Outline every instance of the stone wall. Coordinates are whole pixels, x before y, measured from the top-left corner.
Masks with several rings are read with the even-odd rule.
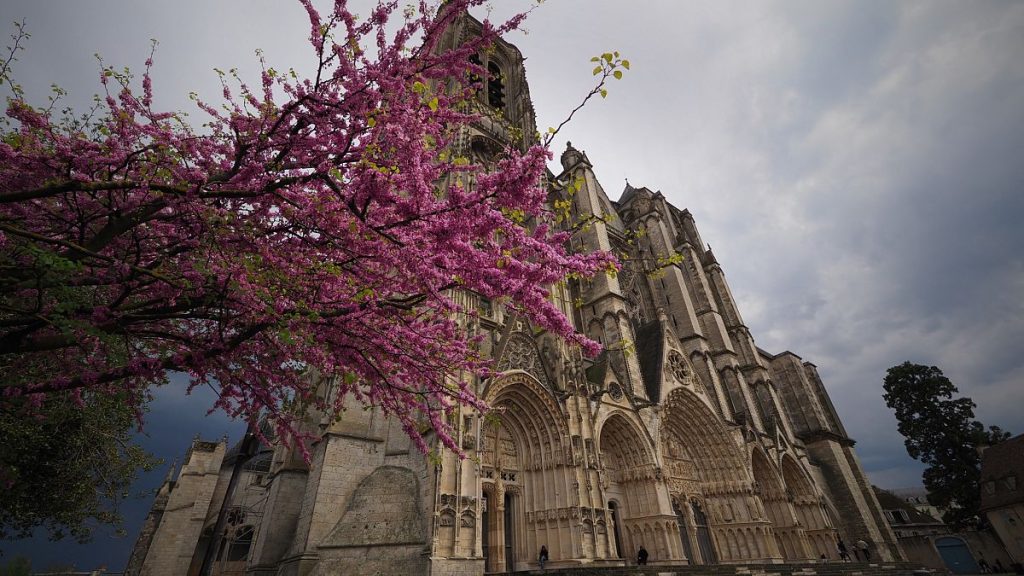
[[[351,574],[423,574],[427,572],[427,533],[419,498],[420,490],[418,478],[411,469],[392,466],[381,466],[361,481],[347,502],[341,519],[319,545],[321,560],[316,574],[326,576],[339,576]]]
[[[143,576],[182,576],[189,572],[205,520],[208,514],[227,446],[226,441],[210,442],[194,440],[174,487],[170,492],[162,519],[157,529],[140,573]]]
[[[286,555],[293,541],[308,477],[308,470],[285,469],[278,472],[271,478],[267,496],[267,505],[263,517],[271,521],[265,521],[258,532],[250,557],[248,573],[260,576],[269,576],[277,573],[277,565]]]

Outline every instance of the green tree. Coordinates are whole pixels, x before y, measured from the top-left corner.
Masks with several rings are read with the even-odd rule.
[[[973,418],[975,405],[970,398],[954,398],[958,390],[939,368],[905,362],[889,369],[884,380],[884,398],[888,406],[894,410],[898,423],[898,430],[905,438],[906,450],[911,457],[929,466],[923,473],[923,481],[931,504],[945,510],[942,520],[955,529],[976,524],[980,505],[980,456],[978,447],[996,443],[1010,437],[1008,433],[995,426],[988,428]]]
[[[131,440],[136,423],[135,411],[123,395],[86,393],[77,398],[71,393],[48,396],[41,406],[34,406],[29,398],[7,399],[0,415],[0,540],[30,537],[40,528],[53,540],[71,536],[81,542],[89,541],[96,526],[107,525],[120,529],[122,520],[118,510],[120,502],[130,495],[130,488],[140,470],[150,470],[159,462]]]
[[[0,576],[30,576],[31,572],[31,563],[28,558],[21,556],[17,556],[0,567]]]

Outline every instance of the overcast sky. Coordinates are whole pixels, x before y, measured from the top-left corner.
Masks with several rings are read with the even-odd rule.
[[[527,73],[541,129],[557,124],[590,88],[590,56],[616,49],[633,64],[625,79],[612,85],[608,99],[589,104],[556,142],[556,156],[567,138],[588,154],[605,189],[616,200],[626,180],[660,191],[676,206],[691,209],[704,239],[712,245],[758,345],[771,352],[791,350],[818,367],[873,483],[890,488],[920,485],[920,467],[906,456],[894,419],[880,396],[885,369],[906,360],[939,366],[976,404],[981,421],[1024,433],[1024,224],[1024,2],[723,2],[638,2],[549,0],[527,20],[528,33],[511,36],[527,58]],[[255,50],[262,47],[272,67],[308,70],[312,64],[303,12],[297,2],[35,2],[6,0],[1,21],[26,19],[32,37],[15,70],[17,79],[39,98],[54,81],[72,92],[71,102],[86,102],[97,89],[97,52],[110,64],[140,68],[152,37],[159,40],[153,82],[162,107],[193,110],[186,96],[193,90],[214,99],[219,91],[213,68],[237,68],[254,80]],[[239,433],[240,426],[202,416],[211,399],[185,400],[178,389],[167,389],[153,407],[148,443],[168,460],[183,452],[196,430],[208,437]],[[39,569],[54,561],[76,562],[80,568],[123,565],[132,541],[100,536],[93,546],[5,546],[6,552],[31,551]],[[127,506],[132,537],[150,503]],[[156,473],[140,489],[154,486],[162,474]]]

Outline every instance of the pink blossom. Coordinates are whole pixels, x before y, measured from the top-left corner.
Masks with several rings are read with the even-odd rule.
[[[466,76],[470,54],[522,23],[521,15],[448,53],[433,50],[444,27],[462,10],[485,0],[454,0],[389,25],[397,3],[383,1],[365,20],[356,20],[340,0],[324,19],[309,0],[301,0],[309,16],[310,40],[320,62],[315,78],[299,79],[264,72],[256,89],[224,83],[222,103],[197,103],[208,116],[204,130],[189,128],[178,113],[152,111],[151,60],[142,79],[142,99],[118,78],[100,77],[108,91],[99,129],[92,135],[51,120],[50,113],[13,98],[6,113],[19,124],[0,147],[0,271],[4,285],[0,356],[25,368],[0,380],[4,398],[86,388],[127,391],[132,399],[171,370],[189,373],[192,386],[214,383],[222,390],[215,407],[240,418],[270,417],[280,438],[308,454],[296,414],[287,407],[302,398],[328,414],[337,413],[348,395],[393,415],[422,451],[428,448],[420,427],[426,422],[445,446],[460,452],[447,416],[460,405],[487,409],[468,383],[493,375],[491,363],[478,357],[479,338],[462,328],[470,314],[452,299],[453,290],[506,299],[510,309],[593,355],[600,345],[578,334],[549,297],[548,287],[572,274],[588,278],[616,265],[610,253],[569,254],[566,235],[549,222],[543,178],[550,151],[539,145],[508,153],[493,172],[456,164],[440,152],[453,145],[460,129],[475,120],[460,105],[467,94],[438,94],[436,105],[426,103],[416,87]],[[314,374],[337,375],[343,381],[336,398],[324,399]],[[441,177],[452,172],[476,180],[472,188]],[[529,228],[506,216],[516,210],[533,218]],[[460,373],[467,379],[451,386],[451,377]]]

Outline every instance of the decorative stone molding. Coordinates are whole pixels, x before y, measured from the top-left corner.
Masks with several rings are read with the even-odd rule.
[[[450,527],[454,526],[454,522],[455,514],[449,510],[445,510],[441,512],[439,520],[439,525],[442,527]]]
[[[692,387],[694,380],[693,372],[685,358],[678,352],[672,349],[668,356],[668,366],[669,372],[676,381],[688,387]]]
[[[508,336],[509,340],[505,346],[500,360],[496,369],[501,372],[517,369],[525,371],[550,388],[551,384],[546,372],[536,345],[532,339],[523,332],[515,332]]]

